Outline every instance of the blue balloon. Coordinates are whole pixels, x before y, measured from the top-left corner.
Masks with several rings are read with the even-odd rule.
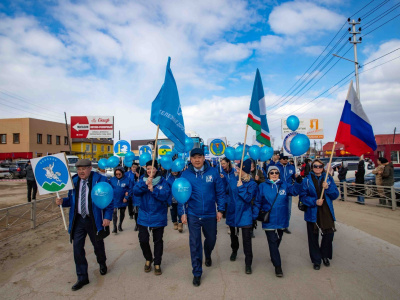
[[[124,165],[129,168],[132,166],[133,162],[134,161],[130,160],[124,159]]]
[[[103,169],[103,170],[107,168],[108,166],[108,162],[106,158],[101,158],[98,163],[98,165],[99,169]]]
[[[105,182],[99,182],[92,188],[91,195],[92,200],[95,205],[101,209],[105,209],[112,201],[113,197],[113,189],[109,183]]]
[[[185,152],[188,152],[192,150],[194,145],[193,139],[189,137],[186,136],[185,139]]]
[[[146,152],[141,155],[140,154],[139,161],[140,166],[145,166],[148,161],[152,160],[152,158],[150,154]]]
[[[171,151],[172,155],[173,156],[179,153],[176,149],[177,148],[173,148]]]
[[[120,162],[119,158],[115,156],[112,156],[108,158],[107,163],[108,167],[110,168],[114,168],[118,166]]]
[[[266,161],[270,159],[273,155],[273,151],[274,151],[272,147],[265,146],[261,148],[260,155],[260,161]]]
[[[245,155],[243,161],[247,161],[245,160],[249,159],[251,158],[247,155]]]
[[[300,122],[298,117],[296,116],[292,115],[288,117],[286,122],[289,129],[291,129],[293,131],[297,130],[299,126]]]
[[[302,134],[298,134],[291,140],[290,145],[290,150],[293,156],[299,156],[305,153],[309,150],[310,145],[310,141],[308,137],[306,135]]]
[[[174,160],[172,166],[172,172],[179,172],[183,170],[185,166],[185,161],[183,159],[179,158],[178,158]]]
[[[172,160],[172,158],[174,155],[175,154],[171,151],[167,151],[169,152],[166,152],[165,156],[169,156]]]
[[[260,157],[260,152],[261,150],[259,146],[258,145],[254,145],[250,147],[248,152],[249,152],[250,157],[255,160],[258,160]]]
[[[135,157],[135,155],[131,150],[129,153],[128,151],[125,155],[124,159],[129,161],[133,161]]]
[[[191,195],[192,191],[192,187],[190,183],[187,179],[181,177],[175,180],[172,186],[172,193],[174,197],[179,203],[183,204],[188,201]]]
[[[242,159],[243,149],[243,145],[238,146],[235,150],[235,160],[240,160]],[[244,154],[246,157],[247,152],[246,149],[247,151],[246,147],[245,150]]]
[[[170,170],[172,166],[172,160],[170,156],[165,155],[161,157],[160,162],[162,167],[166,170]]]
[[[232,147],[228,147],[226,148],[224,153],[226,157],[230,160],[235,160],[235,149]]]

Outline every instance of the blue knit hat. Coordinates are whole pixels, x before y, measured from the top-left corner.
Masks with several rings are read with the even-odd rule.
[[[251,170],[251,163],[252,163],[250,159],[248,159],[243,162],[243,163],[241,162],[239,167],[242,168],[242,169],[245,173],[250,174]]]

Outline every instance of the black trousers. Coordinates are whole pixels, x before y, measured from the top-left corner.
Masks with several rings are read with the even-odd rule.
[[[128,213],[130,217],[133,217],[134,215],[134,211],[133,200],[134,199],[130,198],[128,200]]]
[[[314,233],[314,223],[310,222],[307,222],[307,230],[308,236],[309,252],[312,263],[317,264],[321,264],[321,258],[327,258],[332,259],[333,249],[332,245],[334,233],[323,234],[321,242],[321,245],[319,245],[319,233]]]
[[[269,248],[271,260],[274,266],[276,267],[280,267],[281,265],[281,259],[279,249],[280,244],[282,240],[283,232],[283,230],[279,229],[277,230],[269,231],[265,231],[267,237]]]
[[[242,228],[242,234],[243,248],[245,256],[245,265],[251,266],[252,264],[253,257],[252,248],[252,228]],[[237,252],[239,248],[239,239],[237,234],[237,229],[234,227],[230,227],[231,247],[233,252]]]
[[[78,213],[75,218],[75,222],[73,230],[73,245],[74,259],[76,266],[76,272],[79,280],[83,280],[88,279],[88,263],[85,256],[85,251],[84,247],[85,245],[86,236],[89,235],[90,240],[94,248],[94,252],[96,256],[98,264],[106,262],[106,256],[104,242],[103,240],[96,240],[96,233],[94,232],[93,225],[92,221],[90,217],[83,218]]]
[[[113,215],[113,224],[115,229],[117,227],[118,217],[118,209],[120,213],[120,220],[119,225],[121,226],[123,221],[125,217],[125,215],[126,207],[122,207],[118,208],[114,208]]]
[[[162,258],[163,252],[163,239],[164,227],[159,227],[157,228],[152,228],[151,230],[153,235],[154,251],[154,265],[161,265]],[[139,231],[138,236],[140,244],[144,257],[148,261],[152,261],[153,257],[149,241],[150,240],[150,236],[149,232],[148,227],[143,226],[138,224]]]
[[[36,198],[37,190],[37,186],[36,181],[27,180],[27,196],[28,202],[31,202],[32,198],[34,201]],[[33,189],[33,194],[32,192]]]

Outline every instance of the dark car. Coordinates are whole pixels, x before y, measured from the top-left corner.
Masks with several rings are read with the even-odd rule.
[[[364,178],[364,184],[369,185],[371,185],[365,188],[365,194],[366,196],[370,196],[374,193],[375,189],[372,185],[376,185],[376,183],[375,174],[369,173]],[[396,183],[400,182],[400,167],[394,167],[394,175],[395,187],[399,185],[397,184],[396,186]],[[353,177],[351,178],[347,178],[346,181],[348,183],[355,183],[355,178]],[[351,189],[351,192],[349,189],[348,194],[349,196],[353,196],[357,195],[354,191],[354,189]]]
[[[1,164],[2,169],[3,168],[8,168],[10,173],[10,177],[9,178],[13,179],[18,178],[22,178],[26,176],[26,165],[23,163],[5,163]]]

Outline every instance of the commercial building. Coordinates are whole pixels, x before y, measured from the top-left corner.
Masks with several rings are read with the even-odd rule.
[[[109,139],[93,139],[81,138],[79,139],[72,139],[72,154],[77,156],[82,159],[83,158],[87,158],[93,160],[98,160],[102,158],[107,158],[113,155],[113,140]]]
[[[10,119],[0,119],[0,160],[4,160],[27,159],[44,156],[50,154],[65,152],[69,152],[69,145],[70,141],[67,136],[66,124],[62,123],[42,120],[31,118],[14,118]]]

